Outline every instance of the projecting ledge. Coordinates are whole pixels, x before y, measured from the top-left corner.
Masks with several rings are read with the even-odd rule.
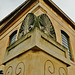
[[[16,57],[21,55],[22,54],[31,50],[35,50],[34,51],[38,50],[42,51],[51,56],[61,61],[67,65],[70,65],[69,60],[67,49],[65,48],[54,40],[52,38],[41,31],[40,32],[39,28],[36,27],[35,29],[28,33],[18,40],[13,44],[7,48],[5,55],[4,61],[3,64],[7,63],[9,61],[14,58],[16,58]]]

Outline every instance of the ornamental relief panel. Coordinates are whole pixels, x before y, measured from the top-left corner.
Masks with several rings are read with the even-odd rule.
[[[57,64],[54,64],[54,62],[50,60],[46,60],[44,63],[44,75],[67,75],[67,73],[64,67],[59,67],[58,65],[58,68],[56,68]],[[9,66],[6,71],[5,75],[25,75],[25,71],[26,73],[25,68],[25,63],[24,62],[21,62],[17,63],[17,64],[15,68],[13,66]],[[35,63],[34,66],[32,67],[35,67]],[[36,66],[35,70],[37,68]],[[41,71],[43,70],[42,68]],[[29,70],[28,68],[27,70]],[[40,73],[38,74],[40,75]],[[41,64],[41,63],[40,62],[40,64]],[[59,62],[59,64],[60,64],[60,63]],[[29,66],[30,66],[30,65],[29,64]],[[39,66],[39,68],[40,68],[40,67]],[[56,72],[57,72],[57,73],[56,74]]]
[[[15,72],[15,75],[24,75],[25,67],[24,63],[22,62],[21,62],[17,64]]]
[[[42,14],[38,16],[34,15],[33,13],[29,13],[29,15],[28,13],[24,19],[19,31],[18,38],[19,39],[23,36],[30,32],[32,30],[36,27],[37,27],[44,33],[48,35],[54,39],[55,40],[56,40],[56,36],[54,28],[52,23],[50,19],[46,14]]]
[[[67,75],[67,73],[64,67],[60,67],[57,69],[56,70],[56,65],[58,64],[54,64],[51,60],[47,60],[44,65],[44,75],[57,75],[56,72],[57,70],[58,73],[58,75]],[[59,62],[59,64],[60,64],[60,63]]]
[[[9,66],[6,71],[5,75],[12,75],[13,71],[13,70],[12,66]]]
[[[24,75],[25,69],[25,64],[22,62],[21,62],[17,64],[15,71],[15,75]],[[13,69],[15,69],[11,66],[9,66],[6,71],[5,75],[13,75]]]
[[[53,63],[49,60],[47,60],[44,65],[44,75],[48,75],[56,73],[55,72],[55,67]]]
[[[59,70],[59,75],[67,75],[66,70],[62,67],[60,67]]]

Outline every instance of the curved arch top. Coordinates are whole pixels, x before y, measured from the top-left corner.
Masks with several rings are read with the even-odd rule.
[[[56,36],[54,28],[51,21],[47,15],[45,14],[41,14],[43,15],[38,16],[40,25],[42,31],[50,36],[55,39],[56,39]]]
[[[32,13],[31,13],[27,14],[27,15],[24,19],[19,31],[18,40],[20,38],[30,31],[34,28],[34,25],[33,25],[35,21],[35,15]]]
[[[69,36],[65,31],[61,30],[61,33],[65,34],[69,39]]]
[[[54,28],[51,21],[47,15],[46,14],[42,14],[38,16],[36,16],[32,13],[31,13],[27,14],[27,15],[23,21],[23,22],[20,28],[18,37],[20,38],[24,35],[32,30],[36,27],[37,27],[42,31],[53,38],[54,39],[56,39],[56,36]]]
[[[11,45],[16,42],[16,40],[17,30],[15,30],[9,37],[9,45]]]

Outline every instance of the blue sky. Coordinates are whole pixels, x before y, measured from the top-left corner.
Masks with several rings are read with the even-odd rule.
[[[9,14],[20,5],[26,0],[0,0],[0,21]],[[75,22],[75,0],[52,0],[55,4],[59,6],[70,18]]]

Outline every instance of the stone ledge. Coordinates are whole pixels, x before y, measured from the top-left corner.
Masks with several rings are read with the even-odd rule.
[[[63,62],[68,65],[70,65],[68,54],[67,49],[65,48],[50,37],[44,33],[42,32],[37,28],[36,28],[24,36],[20,39],[16,41],[13,45],[9,46],[6,51],[4,60],[3,64],[4,64],[14,58],[22,54],[23,53],[24,53],[32,49],[35,50],[36,50],[36,48],[39,50],[41,50],[50,55]]]

